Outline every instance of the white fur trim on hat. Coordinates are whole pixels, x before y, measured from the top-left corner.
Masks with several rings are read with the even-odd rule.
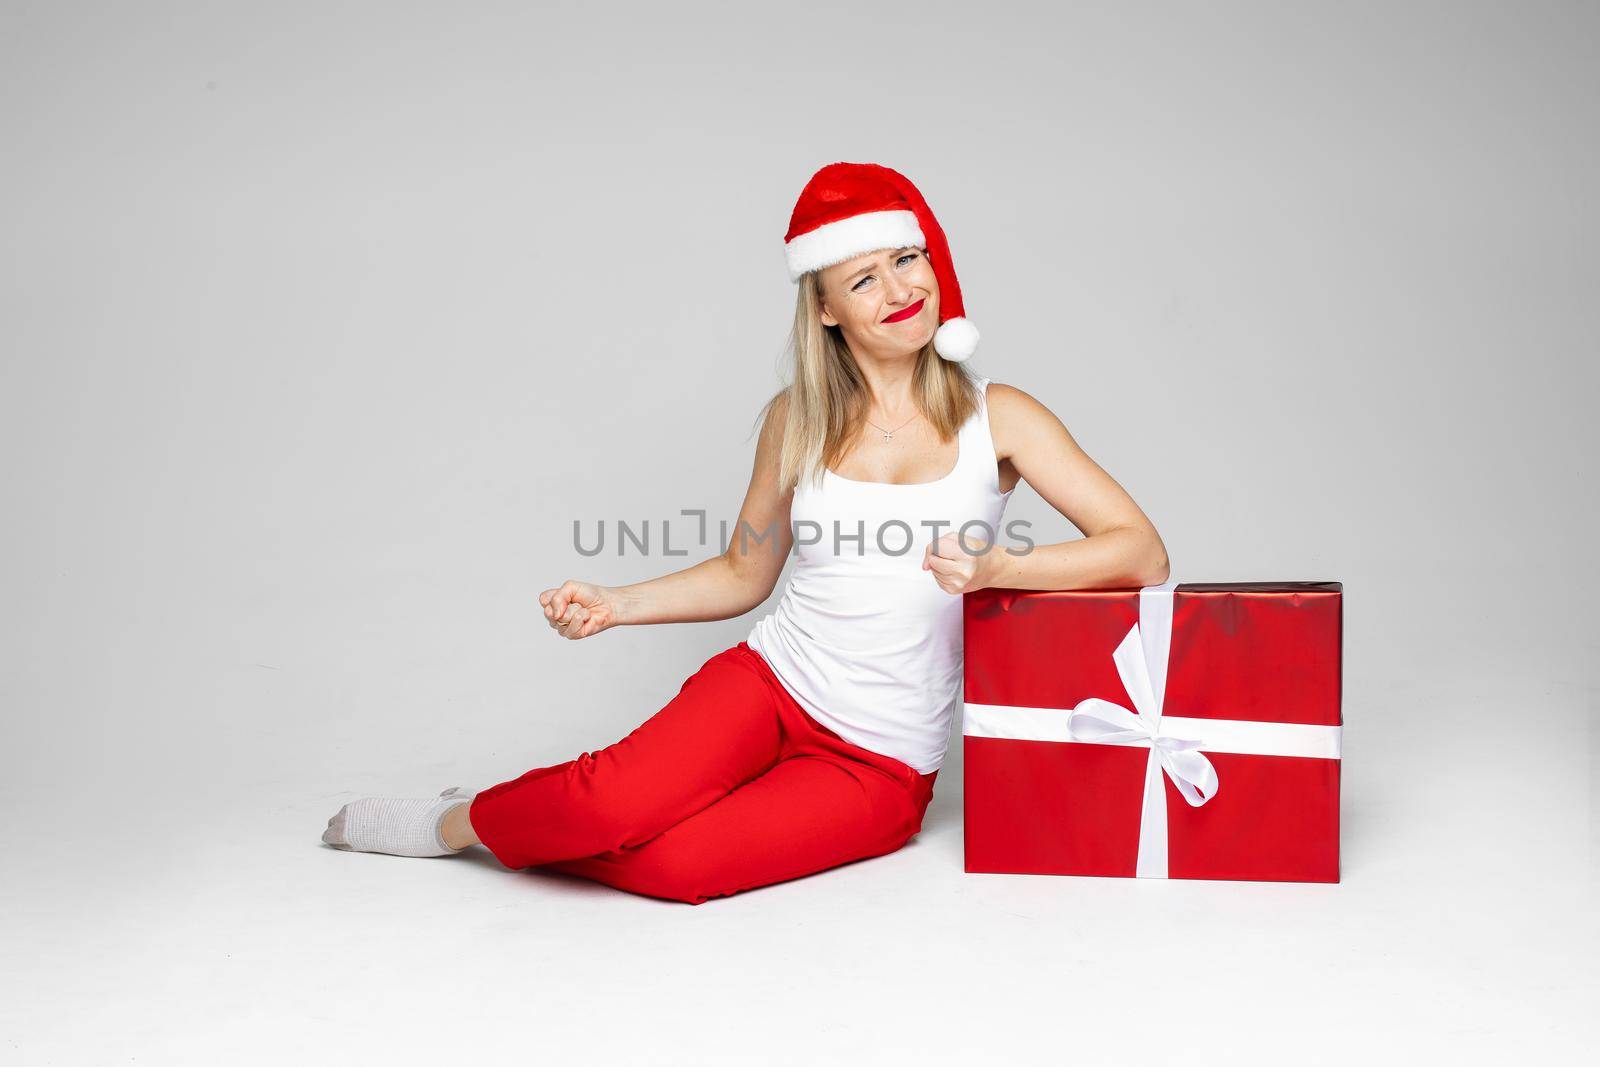
[[[975,353],[979,339],[979,334],[975,326],[968,318],[956,317],[945,321],[937,330],[934,336],[934,346],[937,353],[947,361],[959,363],[965,361]]]
[[[914,212],[907,210],[891,210],[864,213],[822,225],[787,242],[785,252],[790,279],[795,282],[806,273],[839,263],[866,252],[905,247],[925,247],[926,242]]]

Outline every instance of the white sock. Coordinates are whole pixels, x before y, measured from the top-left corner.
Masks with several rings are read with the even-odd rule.
[[[367,797],[348,803],[330,819],[322,838],[325,843],[347,851],[377,852],[400,856],[425,857],[456,854],[465,849],[450,848],[444,841],[441,831],[442,820],[450,809],[472,800],[475,794],[453,786],[434,798]]]

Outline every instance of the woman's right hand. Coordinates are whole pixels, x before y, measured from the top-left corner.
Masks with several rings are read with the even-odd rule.
[[[618,602],[614,589],[569,579],[557,588],[544,591],[538,597],[550,626],[562,636],[575,640],[594,635],[619,623]]]

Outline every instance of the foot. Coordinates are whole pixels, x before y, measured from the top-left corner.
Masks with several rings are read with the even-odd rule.
[[[330,819],[322,838],[324,843],[346,851],[378,852],[387,854],[414,857],[452,855],[465,849],[449,847],[439,828],[445,814],[459,805],[470,803],[474,796],[460,787],[451,787],[435,798],[367,797],[348,803]]]

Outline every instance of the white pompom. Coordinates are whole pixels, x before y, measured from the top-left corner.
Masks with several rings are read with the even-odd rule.
[[[968,319],[961,316],[945,321],[937,330],[934,337],[934,346],[938,354],[947,361],[959,363],[969,359],[975,352],[980,338],[976,326]]]

